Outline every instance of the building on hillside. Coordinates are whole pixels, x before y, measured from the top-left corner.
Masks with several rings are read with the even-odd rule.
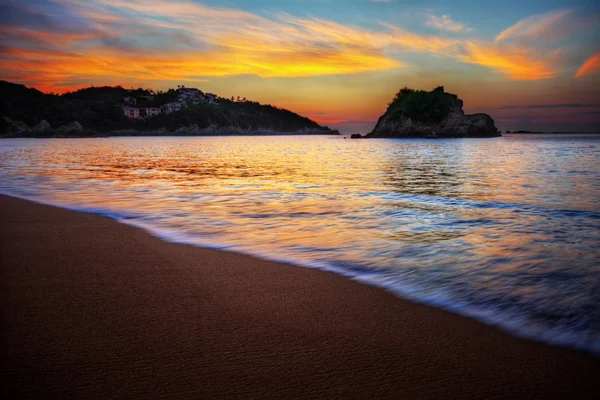
[[[153,102],[154,100],[154,96],[152,95],[143,95],[145,96],[140,96],[140,97],[145,99],[149,102]]]
[[[145,107],[139,109],[139,113],[141,117],[148,117],[157,116],[161,114],[161,110],[160,108],[152,107]]]
[[[165,104],[162,107],[165,113],[170,113],[181,110],[181,109],[185,107],[185,104],[181,102],[173,102]]]
[[[137,101],[135,97],[125,97],[124,100],[126,104],[135,105],[137,104]]]
[[[127,107],[123,107],[124,115],[129,118],[139,118],[140,116],[140,109],[135,107],[129,107],[125,106]]]

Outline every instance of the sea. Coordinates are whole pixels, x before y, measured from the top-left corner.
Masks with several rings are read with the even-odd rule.
[[[346,140],[340,136],[299,136],[159,137],[67,139],[8,139],[0,141],[0,193],[105,216],[143,229],[167,241],[237,252],[308,268],[320,269],[388,290],[399,297],[441,308],[497,327],[518,336],[550,344],[579,349],[600,356],[600,134],[542,135],[528,134],[489,139],[388,139]]]

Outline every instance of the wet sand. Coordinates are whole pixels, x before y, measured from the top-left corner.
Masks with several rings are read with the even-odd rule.
[[[586,354],[514,338],[496,329],[450,313],[400,299],[380,290],[325,272],[270,262],[232,253],[166,243],[142,231],[102,217],[0,196],[0,252],[2,327],[2,358],[3,393],[15,398],[366,398],[591,398],[600,391],[600,359]]]

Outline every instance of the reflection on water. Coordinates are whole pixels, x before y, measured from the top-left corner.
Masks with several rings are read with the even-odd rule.
[[[536,136],[512,136],[489,140],[373,140],[353,141],[327,137],[135,138],[55,140],[6,140],[0,142],[0,191],[55,204],[104,214],[141,227],[169,240],[229,249],[334,271],[393,291],[404,296],[478,318],[521,335],[600,352],[600,136],[560,137]]]

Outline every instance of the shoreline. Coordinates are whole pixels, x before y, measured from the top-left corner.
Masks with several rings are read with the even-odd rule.
[[[3,287],[2,311],[5,336],[3,348],[3,371],[12,384],[8,390],[28,398],[43,394],[94,397],[116,395],[160,397],[165,396],[196,398],[211,396],[266,397],[399,397],[478,397],[513,396],[569,397],[589,395],[600,388],[595,378],[600,374],[600,360],[588,354],[520,339],[471,319],[397,297],[381,289],[320,270],[297,267],[224,251],[165,242],[140,229],[108,218],[0,195],[1,244]]]
[[[70,205],[59,205],[33,197],[21,196],[6,192],[0,191],[0,196],[7,196],[26,201],[64,209],[108,218],[122,224],[138,229],[167,243],[182,245],[231,253],[263,261],[278,263],[297,268],[306,268],[334,274],[364,285],[383,290],[402,301],[406,301],[429,307],[456,315],[499,330],[519,339],[536,342],[548,346],[573,350],[589,354],[600,359],[600,352],[597,341],[589,341],[584,344],[580,341],[574,339],[573,333],[559,328],[544,329],[539,327],[523,329],[518,323],[525,324],[527,320],[499,318],[496,314],[489,314],[488,310],[474,307],[460,303],[436,300],[437,296],[420,297],[412,293],[411,287],[404,288],[389,284],[376,278],[369,278],[346,269],[324,263],[307,262],[251,250],[243,251],[226,244],[215,244],[178,238],[174,240],[174,231],[159,229],[151,225],[141,223],[132,215],[116,213],[106,209],[92,209]]]
[[[342,136],[344,135],[335,130],[325,131],[295,132],[281,132],[260,130],[256,131],[236,131],[232,128],[231,132],[223,131],[208,132],[180,131],[159,131],[161,130],[152,131],[119,130],[103,132],[90,130],[83,131],[87,135],[67,134],[63,134],[56,132],[45,132],[45,135],[0,135],[0,139],[64,139],[109,138],[117,138],[122,137],[126,138],[145,137],[176,137],[180,138],[185,137],[247,137],[256,136],[260,137],[279,136]]]
[[[290,136],[344,136],[343,134],[337,133],[273,133],[257,132],[243,133],[203,134],[192,133],[188,134],[183,133],[179,134],[171,134],[171,135],[158,132],[139,132],[139,134],[124,135],[112,135],[110,133],[100,133],[88,136],[69,136],[65,135],[57,136],[0,136],[0,139],[89,139],[112,138],[142,138],[146,137],[173,138],[182,138],[189,137],[193,138],[202,137],[267,137]]]
[[[353,134],[333,133],[276,133],[260,132],[221,134],[197,134],[193,133],[185,134],[165,134],[161,132],[140,132],[136,134],[111,135],[110,132],[86,136],[0,136],[0,139],[89,139],[120,138],[204,138],[227,137],[271,137],[290,136],[307,137],[322,136],[344,138],[349,138]],[[400,139],[465,139],[493,139],[503,137],[507,135],[600,135],[600,132],[554,132],[508,133],[506,132],[499,136],[489,137],[480,137],[476,136],[466,137],[435,137],[435,138],[423,136],[389,137],[367,137],[368,134],[359,134],[362,136],[356,139],[383,139],[387,140],[391,139],[395,140]]]

